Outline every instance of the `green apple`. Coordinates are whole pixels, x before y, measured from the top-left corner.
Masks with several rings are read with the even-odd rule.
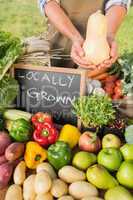
[[[121,144],[121,140],[119,139],[120,138],[113,134],[108,134],[104,136],[102,140],[102,148],[110,148],[108,147],[120,148]]]
[[[111,171],[117,171],[119,168],[122,162],[122,155],[120,151],[118,149],[114,148],[105,148],[101,150],[98,155],[98,163],[102,165],[106,168]]]
[[[105,200],[133,200],[133,196],[132,195],[128,190],[121,186],[117,186],[113,188],[108,190],[105,194]]]
[[[96,156],[95,154],[83,151],[79,151],[81,152],[76,153],[73,158],[72,162],[73,166],[77,167],[78,169],[85,170],[90,166],[95,163],[96,163]]]
[[[133,160],[133,144],[127,144],[123,145],[120,149],[121,152],[124,158],[124,160]]]
[[[124,161],[121,165],[117,173],[117,178],[120,184],[126,187],[133,189],[133,161]]]

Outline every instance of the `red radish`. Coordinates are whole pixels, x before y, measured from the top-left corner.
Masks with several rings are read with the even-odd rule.
[[[96,134],[97,133],[93,133],[91,132],[87,131],[83,133],[80,137],[79,142],[79,146],[80,150],[91,152],[95,153],[99,151],[101,148],[101,142],[99,138]]]

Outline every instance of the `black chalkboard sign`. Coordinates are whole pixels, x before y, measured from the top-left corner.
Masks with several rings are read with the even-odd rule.
[[[72,106],[71,104],[73,100],[81,95],[85,94],[86,85],[85,82],[86,74],[85,70],[77,69],[62,68],[50,67],[40,67],[28,65],[15,65],[14,70],[14,75],[16,79],[19,82],[20,88],[18,96],[16,100],[16,107],[23,110],[33,113],[39,112],[39,111],[51,113],[53,115],[55,122],[61,124],[70,123],[76,125],[77,123],[77,118],[73,115],[72,110]]]

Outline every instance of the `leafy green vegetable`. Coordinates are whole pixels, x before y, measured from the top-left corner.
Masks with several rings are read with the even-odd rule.
[[[9,33],[4,32],[0,32],[0,80],[2,79],[5,74],[14,62],[22,53],[22,46],[21,42],[19,38],[14,37]]]
[[[119,62],[121,66],[122,76],[123,92],[125,95],[130,94],[132,94],[133,96],[133,56],[129,58],[130,57],[126,58],[126,55],[124,56],[120,59],[119,58]]]
[[[7,74],[2,78],[4,79],[0,80],[0,111],[2,111],[6,108],[10,106],[10,105],[16,97],[19,90],[19,86],[17,81],[13,78],[11,77]]]
[[[86,127],[99,127],[103,125],[107,125],[111,120],[115,119],[115,109],[113,108],[112,101],[107,95],[93,95],[89,96],[84,96],[79,98],[74,101],[73,106],[73,111],[77,116],[77,117],[81,119],[82,124]]]

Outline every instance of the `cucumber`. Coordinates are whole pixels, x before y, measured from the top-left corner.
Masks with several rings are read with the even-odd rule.
[[[5,111],[4,114],[4,118],[8,120],[16,120],[22,118],[28,121],[30,121],[30,120],[32,116],[32,114],[24,111],[13,109],[9,109]]]

